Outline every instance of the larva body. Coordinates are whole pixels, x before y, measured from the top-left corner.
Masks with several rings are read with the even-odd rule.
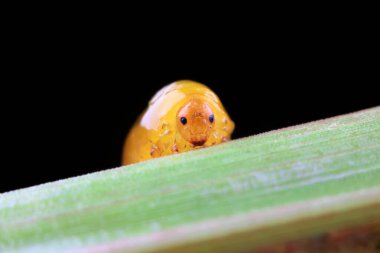
[[[126,139],[124,147],[122,163],[125,165],[175,153],[188,151],[194,149],[214,145],[229,140],[234,129],[234,123],[230,118],[216,94],[204,85],[193,81],[183,80],[171,84],[164,87],[156,93],[149,103],[148,107],[140,116],[133,126]]]

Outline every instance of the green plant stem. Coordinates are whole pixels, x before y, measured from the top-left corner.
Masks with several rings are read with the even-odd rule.
[[[113,251],[140,252],[243,252],[274,243],[317,235],[331,230],[380,222],[380,106],[355,113],[270,132],[211,147],[81,176],[1,194],[0,199],[0,252],[44,252],[75,251],[109,252]]]

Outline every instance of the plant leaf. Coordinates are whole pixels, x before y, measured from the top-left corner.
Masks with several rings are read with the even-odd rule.
[[[380,223],[380,106],[355,113],[270,132],[211,147],[81,176],[1,194],[0,199],[0,252],[58,252],[62,251],[85,252],[108,252],[115,251],[140,252],[243,252],[285,241],[315,236],[332,230],[368,224]]]

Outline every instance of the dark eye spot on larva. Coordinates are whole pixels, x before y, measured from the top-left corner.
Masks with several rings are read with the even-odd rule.
[[[212,124],[214,120],[214,116],[212,113],[209,117],[210,124],[211,122]]]
[[[187,121],[186,117],[181,117],[180,120],[183,125],[186,125]]]

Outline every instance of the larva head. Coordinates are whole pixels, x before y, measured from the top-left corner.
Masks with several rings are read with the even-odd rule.
[[[201,99],[193,98],[184,104],[178,111],[176,120],[178,129],[182,137],[187,141],[195,146],[202,146],[206,142],[209,137],[212,130],[215,124],[214,115],[211,108],[206,102]]]

